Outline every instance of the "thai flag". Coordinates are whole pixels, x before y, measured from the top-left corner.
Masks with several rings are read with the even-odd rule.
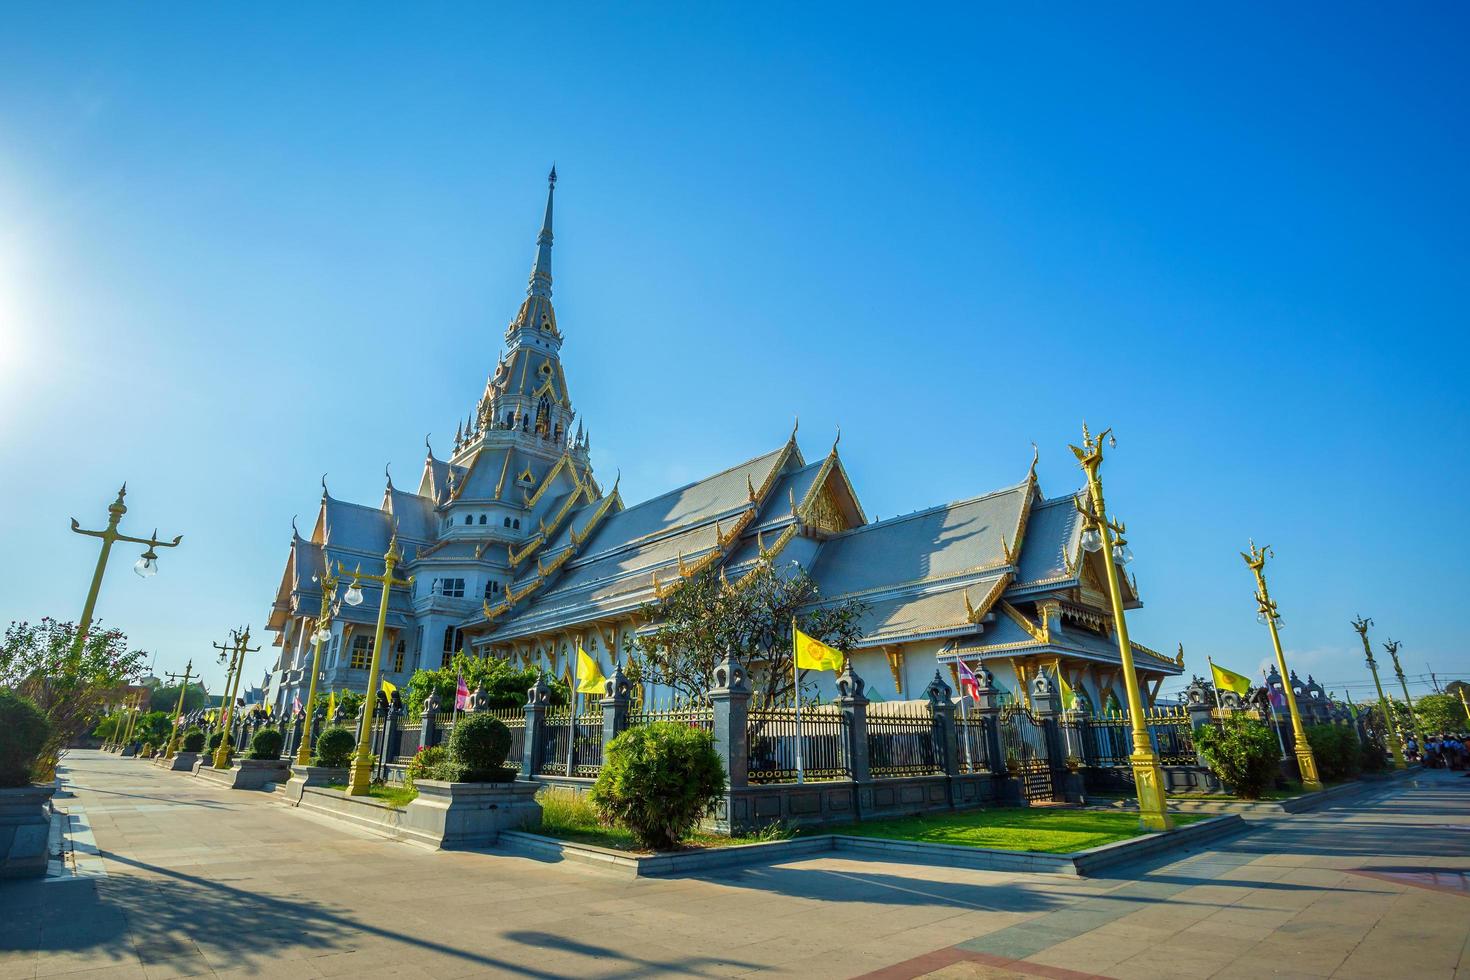
[[[471,710],[470,696],[470,692],[462,675],[457,673],[457,686],[455,698],[455,710]]]
[[[293,703],[292,708],[293,714],[299,714],[302,710],[302,704],[298,695],[293,696]]]
[[[1282,688],[1273,685],[1268,692],[1268,696],[1272,707],[1281,710],[1286,710],[1286,701],[1284,692]]]
[[[957,660],[956,664],[959,681],[963,694],[973,699],[978,698],[979,689],[978,678],[963,660]]]

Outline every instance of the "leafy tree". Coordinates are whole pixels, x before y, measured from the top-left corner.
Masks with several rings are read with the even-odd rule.
[[[493,657],[476,658],[462,651],[454,655],[449,665],[433,670],[416,670],[408,682],[406,710],[411,717],[420,714],[431,693],[436,693],[446,710],[452,710],[459,676],[463,676],[467,686],[472,692],[483,685],[491,708],[521,707],[525,704],[528,689],[536,682],[538,671],[534,668],[516,669],[508,661]],[[563,682],[549,681],[553,691],[552,702],[558,704],[566,704],[566,687]]]
[[[710,732],[677,722],[657,722],[627,729],[607,745],[606,758],[589,798],[605,819],[626,826],[645,848],[668,851],[677,845],[717,803],[726,786],[723,769]]]
[[[153,689],[150,697],[149,706],[150,710],[161,710],[172,714],[178,705],[180,685],[162,686]],[[208,695],[202,685],[190,683],[184,699],[183,712],[187,713],[203,708],[208,699]]]
[[[12,621],[0,646],[0,685],[30,699],[49,721],[50,728],[47,740],[41,751],[35,775],[43,781],[52,777],[62,749],[70,740],[88,729],[98,719],[105,705],[117,696],[118,689],[141,674],[147,654],[127,649],[127,637],[118,629],[105,629],[97,622],[88,630],[79,652],[75,649],[76,625],[47,617],[34,624]]]
[[[50,723],[37,706],[27,698],[12,691],[0,688],[0,788],[26,786],[31,782],[35,768],[48,739]]]
[[[1426,733],[1432,736],[1440,734],[1454,734],[1470,731],[1470,722],[1457,694],[1431,694],[1418,698],[1415,703],[1415,709]]]
[[[172,713],[163,711],[153,711],[138,716],[134,724],[132,735],[132,741],[146,740],[160,746],[164,745],[171,734],[173,721]]]
[[[1327,724],[1308,725],[1305,731],[1321,776],[1325,780],[1336,781],[1355,777],[1362,769],[1362,747],[1356,732],[1353,728]]]
[[[768,703],[792,697],[796,683],[792,675],[792,620],[806,633],[845,652],[862,636],[859,622],[867,606],[855,599],[821,606],[819,588],[808,572],[793,563],[783,567],[764,559],[736,582],[728,582],[721,571],[711,568],[676,584],[664,599],[644,605],[640,615],[656,624],[654,630],[633,645],[633,671],[639,680],[667,686],[690,700],[702,698],[709,687],[714,669],[728,651],[745,666],[753,687]]]
[[[1197,745],[1213,773],[1244,799],[1258,799],[1273,780],[1278,771],[1279,747],[1276,737],[1266,724],[1246,718],[1235,718],[1218,727],[1211,725],[1199,729],[1195,734]]]

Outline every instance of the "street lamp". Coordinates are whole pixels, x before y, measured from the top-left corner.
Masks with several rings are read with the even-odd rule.
[[[1074,501],[1085,522],[1080,541],[1088,552],[1101,552],[1108,557],[1103,561],[1127,696],[1132,731],[1133,749],[1130,760],[1140,807],[1140,824],[1147,830],[1170,830],[1174,823],[1168,812],[1162,770],[1150,740],[1126,622],[1117,565],[1131,559],[1131,552],[1126,545],[1124,524],[1112,522],[1107,515],[1099,472],[1103,456],[1102,440],[1111,434],[1111,429],[1104,429],[1094,440],[1084,423],[1082,447],[1070,446],[1087,476],[1090,504]],[[1109,537],[1116,533],[1116,542]]]
[[[127,508],[124,503],[126,488],[125,482],[120,489],[116,499],[108,508],[109,520],[106,528],[100,531],[83,529],[74,517],[71,521],[71,529],[76,533],[102,539],[102,546],[87,598],[77,628],[73,651],[79,656],[88,630],[91,624],[95,606],[106,565],[113,544],[118,541],[147,545],[147,549],[134,565],[135,572],[145,579],[156,575],[158,567],[157,547],[177,547],[182,539],[182,535],[176,536],[172,542],[159,541],[156,528],[149,538],[132,537],[118,532],[118,525]]]
[[[382,587],[380,606],[370,664],[367,690],[362,713],[357,744],[347,789],[348,795],[366,795],[370,787],[372,766],[371,737],[384,635],[391,588],[395,586],[412,587],[414,575],[402,580],[393,578],[393,569],[403,559],[397,544],[395,529],[384,557],[384,571],[382,575],[362,574],[360,565],[352,574],[352,581],[344,596],[344,601],[355,606],[363,601],[360,581],[364,579],[380,583]],[[338,575],[348,574],[339,561]]]
[[[1426,739],[1425,733],[1416,713],[1397,654],[1402,644],[1398,641],[1391,639],[1384,644],[1384,648],[1390,655],[1394,665],[1395,673],[1401,684],[1413,728],[1418,737],[1419,750],[1421,760],[1425,751]]]
[[[1360,616],[1351,623],[1359,633],[1365,650],[1366,661],[1375,682],[1386,730],[1385,735],[1393,756],[1395,767],[1401,769],[1406,767],[1402,746],[1393,717],[1390,704],[1383,691],[1379,678],[1376,664],[1368,637],[1368,630],[1374,625],[1372,620]]]
[[[212,645],[220,652],[219,662],[224,662],[228,654],[230,666],[221,707],[220,726],[222,737],[213,759],[213,767],[217,769],[228,768],[230,764],[231,742],[230,724],[242,672],[245,654],[258,651],[260,647],[248,648],[250,632],[248,625],[243,631],[237,630],[232,631],[232,644],[226,645],[217,643]]]
[[[1270,598],[1263,570],[1267,557],[1274,558],[1274,553],[1269,546],[1258,549],[1251,540],[1249,553],[1241,552],[1242,557],[1253,572],[1257,582],[1256,600],[1258,607],[1257,619],[1269,627],[1294,734],[1294,751],[1304,789],[1314,791],[1322,789],[1314,757],[1304,731],[1279,638],[1280,615],[1275,601]]]
[[[180,720],[190,678],[192,670],[192,659],[186,664],[186,670],[182,676],[182,681],[180,694],[173,719],[171,733],[163,754],[163,758],[172,759],[181,740],[180,730]],[[170,680],[177,679],[179,675],[170,673],[166,675]]]
[[[331,636],[329,624],[332,613],[331,605],[336,596],[338,580],[328,569],[320,576],[313,576],[313,580],[321,586],[322,596],[318,620],[312,637],[314,644],[313,662],[302,735],[296,761],[298,765],[309,766],[311,755],[311,740],[314,717],[314,702],[320,670],[322,648]]]

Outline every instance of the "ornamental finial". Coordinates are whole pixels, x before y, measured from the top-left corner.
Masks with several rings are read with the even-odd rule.
[[[328,499],[328,492],[326,478],[327,474],[324,472],[321,477],[322,495],[322,500],[325,501]]]

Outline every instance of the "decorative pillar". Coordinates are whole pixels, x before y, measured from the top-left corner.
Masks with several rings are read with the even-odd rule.
[[[551,690],[539,673],[535,684],[529,689],[525,709],[525,724],[522,774],[524,778],[531,779],[536,775],[543,755],[545,739],[545,715],[550,700]]]
[[[604,762],[607,757],[607,745],[619,734],[626,729],[628,721],[631,687],[620,667],[615,665],[611,675],[606,678],[604,686],[605,693],[600,702],[603,718],[603,734]]]
[[[936,669],[935,675],[925,690],[925,695],[928,700],[933,721],[936,752],[941,756],[939,760],[942,771],[950,777],[959,775],[959,763],[957,735],[954,720],[955,705],[952,699],[952,690],[944,680],[940,671]]]
[[[746,672],[727,650],[725,657],[714,669],[714,687],[708,692],[712,705],[712,730],[715,749],[720,758],[726,779],[726,791],[716,810],[716,826],[730,833],[736,833],[754,826],[753,815],[747,810],[748,802],[744,797],[737,798],[734,791],[748,786],[748,704],[751,692]]]
[[[1033,713],[1042,728],[1046,746],[1054,800],[1079,802],[1082,797],[1081,776],[1072,774],[1066,765],[1070,754],[1069,737],[1065,737],[1061,729],[1061,709],[1059,693],[1055,684],[1045,672],[1038,671],[1029,686]]]
[[[435,730],[435,717],[441,709],[442,705],[436,691],[432,690],[424,703],[421,715],[420,741],[419,746],[420,750],[437,745],[437,734]]]
[[[834,702],[846,719],[848,759],[851,778],[857,783],[866,783],[871,779],[867,732],[867,708],[869,701],[865,695],[865,683],[852,667],[852,660],[848,658],[841,673],[835,678],[838,694]]]

